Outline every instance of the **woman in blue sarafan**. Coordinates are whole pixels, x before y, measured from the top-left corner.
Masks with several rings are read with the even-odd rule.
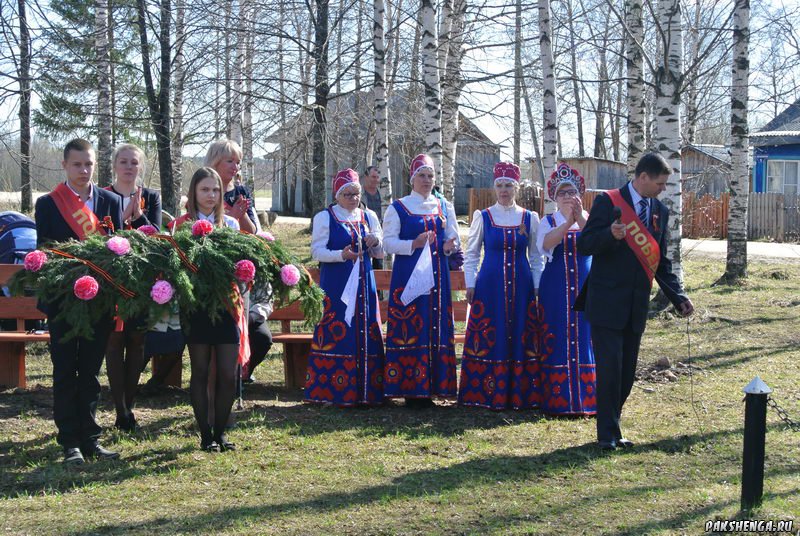
[[[467,289],[467,299],[471,305],[466,331],[458,400],[460,405],[485,407],[495,410],[535,408],[539,405],[539,346],[541,339],[540,312],[534,295],[543,267],[542,255],[536,250],[536,232],[539,222],[538,215],[517,205],[515,201],[519,187],[520,169],[514,163],[500,162],[494,166],[494,181],[497,203],[487,209],[474,212],[465,255],[465,278]],[[478,273],[481,249],[485,250],[484,258]]]
[[[432,396],[451,398],[456,396],[456,369],[450,275],[447,257],[458,248],[458,226],[453,205],[432,194],[435,178],[433,160],[427,155],[422,154],[414,157],[410,168],[411,194],[395,201],[387,208],[384,218],[384,247],[387,253],[395,255],[391,279],[386,344],[385,395],[389,397],[405,397],[407,407],[418,409],[434,406]]]
[[[596,392],[595,363],[590,334],[590,326],[582,312],[573,311],[573,306],[590,270],[592,258],[578,254],[576,243],[588,216],[581,203],[581,196],[585,190],[584,178],[566,163],[560,163],[548,181],[548,196],[556,202],[558,210],[541,221],[538,232],[538,247],[547,259],[539,287],[539,301],[544,310],[545,330],[542,346],[541,369],[542,399],[541,408],[543,412],[556,415],[594,415],[596,411]]]
[[[370,257],[383,258],[382,232],[378,217],[372,210],[359,208],[361,190],[358,174],[350,168],[338,172],[333,181],[334,203],[314,217],[311,250],[313,259],[320,262],[320,285],[325,293],[323,316],[315,328],[309,357],[304,399],[309,402],[326,403],[338,406],[377,405],[383,403],[384,353],[377,293]]]

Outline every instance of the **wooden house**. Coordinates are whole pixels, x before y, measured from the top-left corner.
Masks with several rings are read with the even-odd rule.
[[[688,192],[694,192],[698,197],[707,194],[717,197],[729,190],[731,171],[731,159],[728,147],[721,145],[693,144],[686,144],[681,151],[683,191]]]
[[[752,192],[770,192],[794,195],[798,193],[798,182],[800,178],[800,98],[758,131],[750,134],[750,144],[753,148],[754,158]]]
[[[363,174],[366,167],[375,163],[371,148],[374,144],[374,128],[370,92],[355,92],[331,98],[327,110],[327,142],[326,177],[330,178],[340,169],[349,167]],[[272,187],[272,210],[283,213],[305,214],[310,204],[310,177],[311,163],[310,122],[314,117],[305,111],[288,122],[287,126],[271,134],[267,140],[276,144],[276,148],[268,157],[275,162],[274,167],[278,172]],[[406,90],[394,94],[389,100],[389,166],[391,174],[393,195],[396,199],[410,192],[408,167],[412,158],[423,151],[422,98],[409,98]],[[500,160],[500,146],[492,141],[471,121],[460,113],[455,169],[455,209],[458,214],[466,214],[469,204],[469,188],[490,188],[493,184],[493,165]],[[330,181],[326,179],[326,200],[331,203],[332,197]]]
[[[579,157],[560,158],[557,162],[564,162],[581,173],[584,178],[586,184],[586,188],[592,190],[596,189],[603,190],[618,188],[627,182],[626,163],[599,158],[585,156]],[[534,174],[538,179],[538,165],[535,159],[531,159]],[[552,170],[545,172],[548,179]],[[533,183],[540,183],[537,179]]]

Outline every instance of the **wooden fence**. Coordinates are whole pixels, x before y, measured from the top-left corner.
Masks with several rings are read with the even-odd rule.
[[[763,239],[781,242],[800,242],[800,195],[787,195],[775,193],[751,193],[749,197],[748,214],[748,239]],[[692,192],[685,192],[683,196],[683,238],[727,238],[728,222],[729,194],[723,193],[719,198],[708,195],[698,197]],[[541,216],[544,211],[544,201],[541,189],[534,187],[520,188],[517,202],[520,206],[537,212]],[[493,189],[471,189],[469,199],[470,220],[475,210],[486,208],[494,204],[496,200]],[[587,211],[590,209],[595,197],[600,194],[601,190],[587,190],[581,199]]]

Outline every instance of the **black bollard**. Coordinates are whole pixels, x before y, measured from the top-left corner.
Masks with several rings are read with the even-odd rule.
[[[760,505],[762,499],[765,452],[766,416],[768,395],[773,391],[757,376],[744,388],[745,395],[745,415],[742,472],[741,509],[745,513]]]

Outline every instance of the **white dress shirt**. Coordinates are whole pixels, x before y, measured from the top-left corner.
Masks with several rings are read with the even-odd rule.
[[[89,194],[87,200],[84,202],[86,207],[91,211],[94,212],[94,187],[93,183],[89,182]],[[72,188],[72,187],[67,180],[65,183],[70,190],[77,196],[80,201],[81,199],[80,194]]]
[[[478,267],[484,243],[484,237],[483,218],[480,210],[476,210],[473,215],[467,242],[464,265],[465,281],[467,288],[474,288],[478,273]],[[544,265],[541,253],[537,250],[537,229],[539,225],[538,215],[532,211],[528,232],[529,239],[528,248],[528,259],[534,280],[534,284],[537,289]],[[519,227],[526,211],[515,203],[508,207],[496,203],[488,209],[493,220],[497,225]]]
[[[647,206],[646,212],[645,223],[650,221],[650,217],[651,205],[650,199],[646,199],[638,193],[631,182],[627,183],[632,200],[633,208],[634,212],[638,215],[640,208],[639,202],[644,198],[647,202],[646,206]]]
[[[329,250],[327,246],[330,235],[330,217],[327,208],[314,216],[311,247],[312,258],[317,261],[327,263],[344,262],[342,255],[343,250]],[[332,208],[334,214],[339,221],[358,222],[362,221],[362,213],[364,214],[367,224],[367,233],[371,234],[378,239],[378,244],[369,249],[369,253],[372,258],[384,258],[383,243],[383,232],[378,217],[372,210],[357,208],[349,212],[336,203]]]
[[[547,262],[552,261],[552,254],[557,244],[548,250],[544,248],[543,244],[545,237],[555,228],[550,225],[548,218],[543,218],[539,224],[537,235],[537,247],[541,254],[545,257]],[[556,211],[553,215],[555,222],[555,227],[560,226],[566,222],[566,218],[560,211]],[[579,224],[576,221],[568,230],[579,230],[580,228]],[[584,209],[583,213],[584,219],[588,219],[589,214]]]
[[[414,253],[413,240],[401,240],[399,237],[401,229],[401,220],[393,205],[389,205],[384,215],[383,223],[384,235],[384,249],[388,254],[410,255]],[[412,215],[438,215],[439,199],[432,194],[425,198],[413,190],[410,195],[404,197],[399,200]],[[443,204],[447,220],[445,232],[445,240],[456,238],[455,246],[459,246],[458,224],[453,204],[445,200]]]

